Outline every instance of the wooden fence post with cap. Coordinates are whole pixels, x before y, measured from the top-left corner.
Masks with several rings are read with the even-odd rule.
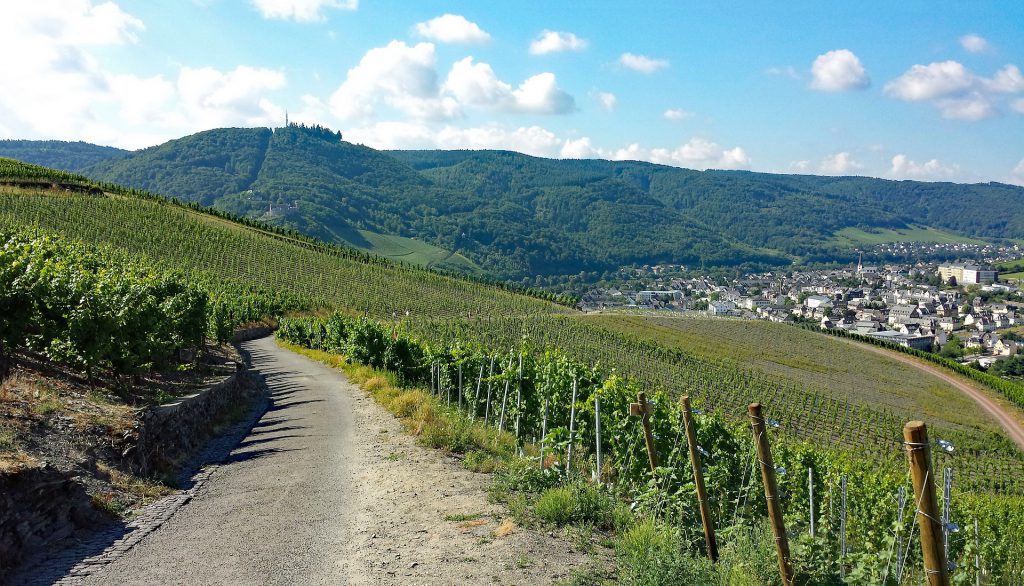
[[[691,465],[693,472],[697,496],[707,549],[708,556],[713,562],[718,560],[718,551],[714,527],[710,512],[701,464],[701,458],[697,444],[695,427],[692,418],[690,400],[689,395],[684,395],[681,400],[686,433]]]
[[[948,568],[943,545],[943,528],[940,521],[936,499],[934,478],[931,472],[931,452],[928,440],[926,423],[919,421],[911,421],[904,425],[904,442],[906,449],[914,487],[914,496],[920,532],[925,571],[929,586],[949,586],[950,582]]]
[[[630,403],[630,416],[640,416],[642,425],[644,431],[646,448],[648,453],[650,467],[653,474],[658,466],[657,456],[650,422],[650,416],[653,411],[653,405],[647,401],[645,392],[639,392],[637,396],[637,403]]]
[[[794,572],[791,561],[789,546],[784,524],[783,513],[779,500],[775,469],[770,450],[761,404],[756,402],[749,405],[748,410],[751,421],[756,449],[767,503],[768,513],[774,535],[778,560],[780,575],[785,586],[792,586],[794,578]]]

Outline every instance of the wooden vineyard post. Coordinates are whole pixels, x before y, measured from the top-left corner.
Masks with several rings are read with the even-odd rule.
[[[637,396],[637,403],[630,404],[630,416],[640,416],[645,438],[645,442],[651,470],[653,474],[657,467],[657,454],[655,450],[654,441],[650,423],[650,416],[653,411],[653,405],[647,401],[645,392],[639,392]]]
[[[928,440],[926,423],[920,421],[910,421],[904,427],[904,443],[907,451],[914,489],[914,496],[920,532],[923,557],[927,582],[931,586],[949,586],[950,582],[947,564],[943,547],[943,528],[940,521],[936,499],[934,478],[931,472],[931,452]]]
[[[784,586],[792,586],[794,578],[794,572],[791,562],[788,540],[785,529],[782,509],[779,500],[775,469],[770,450],[761,404],[756,402],[749,405],[748,410],[753,430],[753,434],[767,503],[768,513],[774,534],[780,573]]]
[[[690,400],[689,395],[684,395],[681,400],[686,433],[691,465],[693,472],[697,496],[707,549],[707,555],[713,562],[718,560],[718,550],[713,522],[707,500],[707,496],[701,464],[701,459],[697,444],[695,427],[692,418]]]

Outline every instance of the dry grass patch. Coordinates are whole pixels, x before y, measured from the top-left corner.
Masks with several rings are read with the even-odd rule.
[[[102,463],[97,463],[97,470],[108,477],[112,487],[137,499],[143,505],[175,492],[172,488],[153,480],[138,477]]]
[[[27,468],[37,466],[40,462],[25,453],[16,453],[4,454],[0,455],[0,474],[8,474],[15,473]]]
[[[512,534],[519,528],[512,518],[507,518],[502,520],[494,532],[495,537],[504,537]]]

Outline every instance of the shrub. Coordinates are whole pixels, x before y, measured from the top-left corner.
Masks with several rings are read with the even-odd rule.
[[[568,524],[574,517],[575,500],[572,489],[568,487],[556,487],[547,490],[540,496],[534,506],[535,513],[543,521],[560,526]]]
[[[566,486],[550,488],[541,495],[534,506],[536,515],[546,522],[561,526],[572,523],[593,525],[598,528],[610,528],[614,525],[616,500],[600,486],[582,481],[576,481]]]
[[[684,586],[725,584],[712,564],[706,558],[698,557],[683,550],[683,544],[677,532],[672,528],[649,519],[640,522],[623,534],[616,544],[616,555],[618,562],[620,583],[631,586]]]

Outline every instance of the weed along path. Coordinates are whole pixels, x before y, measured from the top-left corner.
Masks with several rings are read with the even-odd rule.
[[[588,559],[567,540],[545,532],[514,527],[503,508],[487,501],[486,490],[491,477],[464,470],[460,463],[440,452],[419,447],[398,421],[335,370],[278,347],[271,337],[242,344],[252,357],[253,368],[264,374],[272,397],[271,408],[189,502],[139,543],[78,584],[333,584],[548,584],[568,576],[573,568]]]

